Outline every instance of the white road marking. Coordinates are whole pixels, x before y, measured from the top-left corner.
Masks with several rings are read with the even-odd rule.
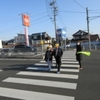
[[[74,56],[69,56],[67,57],[62,57],[62,59],[71,59],[72,60],[77,58]]]
[[[21,90],[8,88],[0,87],[0,96],[8,97],[13,98],[27,100],[74,100],[75,98],[71,96],[65,96],[53,94],[46,93],[36,92]]]
[[[34,67],[28,67],[27,70],[38,70],[49,71],[49,68],[45,67],[36,67],[32,66]]]
[[[62,61],[62,63],[77,63],[79,62],[75,62],[74,60],[74,62],[70,61],[72,62],[64,61]],[[45,63],[47,61],[41,61],[39,62]],[[53,61],[53,63],[56,63],[56,61]]]
[[[78,67],[80,65],[72,65],[68,64],[70,65],[66,64],[67,65],[62,64],[61,67]],[[47,66],[47,63],[42,64],[44,63],[36,63],[33,65],[41,66],[39,65],[43,66]]]
[[[49,68],[45,67],[36,67],[32,66],[34,67],[28,67],[27,70],[38,70],[49,71]],[[60,71],[61,69],[61,72],[79,72],[79,70],[77,69],[67,69],[63,68],[63,70],[61,67]],[[51,68],[50,71],[55,71],[53,72],[57,71],[57,68]]]
[[[60,59],[63,61],[64,60],[68,61],[66,60],[75,61],[77,60],[75,59],[71,58],[73,59],[69,58],[64,58]],[[54,58],[53,60],[55,60]]]
[[[78,75],[70,74],[61,74],[51,73],[47,73],[37,72],[33,72],[21,71],[22,72],[18,72],[17,75],[23,75],[36,76],[41,76],[48,77],[61,78],[65,78],[68,79],[66,78],[71,79],[78,79]]]
[[[76,89],[77,84],[76,83],[64,82],[51,81],[45,80],[31,79],[17,78],[10,77],[2,81],[3,82],[18,83],[22,84],[35,85],[43,86],[54,87],[58,88],[71,89]]]

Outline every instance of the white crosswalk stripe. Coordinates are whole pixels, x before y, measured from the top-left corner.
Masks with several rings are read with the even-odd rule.
[[[74,60],[74,62],[70,62],[66,61],[68,62],[64,61],[61,63],[77,63],[79,62],[75,62]],[[40,61],[41,63],[45,63],[45,61]],[[53,61],[53,63],[56,63],[56,61]]]
[[[32,66],[31,68],[31,66],[26,69],[31,70],[41,70],[48,71],[50,69],[45,67],[40,68],[42,67],[34,67]],[[79,72],[79,70],[77,69],[70,69],[66,68],[68,69],[64,68],[62,69],[61,67],[61,72]],[[54,72],[58,69],[56,68],[51,68],[50,71],[54,71]]]
[[[74,79],[78,79],[78,75],[70,74],[58,74],[52,73],[48,73],[34,72],[25,72],[23,71],[22,73],[22,71],[16,74],[20,75],[24,75],[35,76],[44,76],[48,77],[61,78],[67,78]]]
[[[62,58],[62,61],[76,61],[76,59],[74,58]],[[55,61],[55,59],[52,60]]]
[[[67,89],[65,88],[70,89],[76,89],[77,84],[76,83],[62,82],[49,81],[45,80],[38,80],[34,79],[33,81],[33,79],[29,79],[17,78],[10,77],[2,81],[5,82],[18,83],[23,84],[36,85],[46,86],[53,87],[59,87],[57,88],[61,87],[59,88],[64,88]]]
[[[74,97],[68,96],[64,96],[52,94],[45,93],[35,92],[28,91],[15,89],[8,88],[4,88],[0,87],[0,96],[2,96],[14,98],[25,100],[74,100]]]
[[[75,68],[79,66],[77,65],[66,64],[62,64],[61,67],[75,67]],[[47,66],[47,63],[37,63],[33,65],[40,66]]]
[[[78,67],[78,63],[76,61],[74,56],[72,55],[71,54],[71,58],[66,57],[62,58],[61,72],[60,74],[56,74],[57,68],[56,69],[53,65],[52,67],[50,71],[48,67],[47,68],[47,63],[44,61],[43,60],[38,63],[37,63],[32,66],[27,67],[26,70],[27,71],[21,71],[17,73],[15,77],[9,77],[3,80],[2,82],[5,83],[20,85],[20,84],[24,86],[25,85],[34,87],[37,86],[39,90],[41,85],[42,88],[43,87],[50,88],[48,89],[52,88],[53,90],[52,93],[56,88],[57,88],[65,92],[66,94],[66,90],[68,90],[72,91],[77,89],[77,84],[75,80],[77,80],[79,76],[79,74],[78,76],[79,70],[76,68]],[[44,92],[38,91],[39,92],[32,90],[34,91],[20,89],[14,88],[0,87],[0,96],[8,97],[17,99],[28,100],[53,100],[57,99],[58,100],[75,100],[75,94],[73,97],[73,94],[69,96],[70,95],[61,95],[56,92],[55,94],[51,93],[52,92],[47,92],[46,91],[45,89]],[[54,66],[55,64],[55,60],[53,60],[53,64]],[[71,83],[70,81],[71,79]]]
[[[1,69],[0,72],[2,71]]]

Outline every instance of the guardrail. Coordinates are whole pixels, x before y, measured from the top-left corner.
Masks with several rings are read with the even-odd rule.
[[[35,52],[23,52],[17,51],[19,52],[14,52],[14,50],[12,49],[0,49],[0,57],[22,57],[29,56],[33,56],[37,53]]]
[[[33,52],[26,52],[28,51],[24,52],[18,51],[19,52],[14,52],[13,48],[4,48],[0,49],[0,58],[12,57],[16,58],[14,57],[20,57],[21,58],[26,57],[30,57],[30,58],[39,56],[45,53],[46,49],[44,48],[42,53],[42,51],[41,47],[39,48],[37,48],[37,50]],[[91,45],[91,50],[100,50],[100,45]],[[68,47],[70,48],[64,48],[66,49],[62,48],[64,50],[74,50],[77,48],[73,47]],[[83,45],[83,50],[89,50],[89,49],[88,45],[84,46]]]
[[[44,55],[45,49],[44,49],[42,54],[41,48],[39,48],[35,51],[26,51],[20,52],[22,51],[14,52],[14,49],[12,48],[3,48],[1,49],[0,50],[0,58],[5,58],[9,57],[13,58],[11,57],[15,58],[19,57],[20,58],[26,57],[31,58],[41,56],[43,53]]]
[[[91,50],[100,50],[100,45],[91,45]],[[67,47],[64,49],[69,50],[75,50],[76,48],[76,46],[70,46],[72,47]],[[89,46],[87,45],[83,45],[82,48],[83,46],[83,50],[89,50]]]

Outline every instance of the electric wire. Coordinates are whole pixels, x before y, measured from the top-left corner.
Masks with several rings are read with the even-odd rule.
[[[33,23],[30,25],[41,24],[39,23],[44,22],[51,19],[49,19],[49,18],[38,22]]]
[[[47,1],[49,0],[45,0],[46,7],[48,15],[52,23],[55,24],[53,23],[52,12],[51,14],[52,10],[50,7],[50,4],[51,0]],[[49,5],[48,6],[48,4],[49,4]]]
[[[85,10],[87,9],[84,7],[75,0],[72,0],[82,8]]]
[[[59,18],[61,23],[62,23],[63,26],[65,26],[65,24],[63,20],[62,15],[60,13],[58,14],[58,18]],[[59,9],[58,2],[56,0],[56,2],[58,9],[58,13],[59,11]]]
[[[31,22],[37,21],[42,19],[46,17],[48,17],[48,15],[46,15],[44,16],[34,20],[31,20]]]
[[[81,14],[79,13],[85,13],[87,12],[83,12],[71,11],[59,11],[61,12],[70,13],[74,13],[72,14],[77,13]]]
[[[49,14],[51,12],[48,12],[51,10],[48,10],[49,8],[48,7],[50,6],[46,5],[47,7],[47,11],[47,12],[40,13],[35,15],[34,14],[29,16],[32,17],[39,15],[48,13],[48,14],[48,15],[42,17],[34,20],[32,22],[31,20],[31,25],[36,24],[40,24],[40,22],[43,22],[49,20],[51,20],[53,22],[52,14]],[[2,30],[0,30],[0,34],[6,31],[9,31],[14,30],[18,28],[21,28],[23,26],[19,25],[17,26],[6,29]],[[87,13],[85,12],[70,11],[60,11],[58,12],[71,13],[80,13],[78,14],[83,13]],[[0,23],[4,23],[16,21],[21,20],[19,19],[11,19],[13,20],[3,21],[5,22],[0,21]],[[100,9],[96,10],[88,10],[92,12],[89,13],[99,13],[99,11]],[[74,2],[78,4],[81,8],[86,9],[81,5],[75,0],[73,0]],[[46,17],[49,17],[49,19],[46,19],[42,21],[39,20],[45,18]],[[49,0],[45,0],[47,4],[48,1],[48,3],[52,1],[51,0],[47,1]],[[93,16],[93,19],[100,17],[98,16]],[[64,25],[63,21],[64,20],[61,21]],[[61,17],[60,20],[62,19]],[[35,22],[38,21],[39,21],[39,22]],[[92,19],[91,18],[91,20],[92,20]]]

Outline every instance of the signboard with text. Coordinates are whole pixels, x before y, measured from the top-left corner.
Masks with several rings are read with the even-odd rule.
[[[59,29],[58,28],[56,32],[57,36],[57,41],[62,41],[60,40],[66,39],[66,29],[62,28]]]
[[[25,14],[22,14],[22,22],[23,26],[27,26],[28,28],[30,25],[30,23],[29,16]]]

